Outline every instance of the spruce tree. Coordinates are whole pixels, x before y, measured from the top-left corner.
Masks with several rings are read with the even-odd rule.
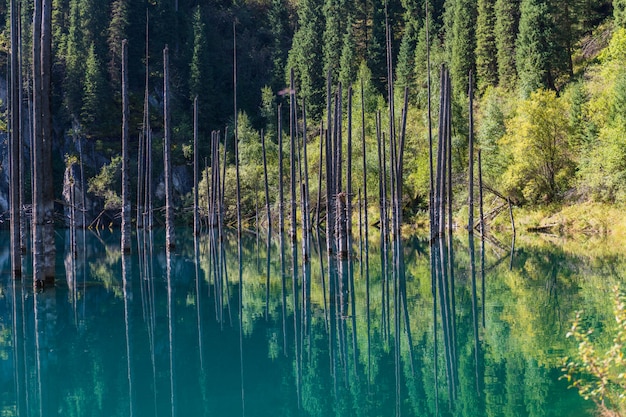
[[[472,0],[456,0],[454,7],[454,12],[452,24],[452,33],[450,53],[450,72],[453,90],[456,97],[467,97],[469,78],[469,70],[475,71],[475,64],[476,36],[475,32],[476,18],[476,3]]]
[[[520,10],[519,34],[517,41],[516,64],[519,80],[519,86],[522,94],[525,98],[532,92],[540,88],[555,89],[555,75],[553,71],[553,61],[557,47],[555,29],[548,2],[544,0],[522,0]]]
[[[200,111],[198,115],[198,123],[200,127],[200,131],[206,132],[210,130],[210,118],[214,115],[216,107],[214,89],[214,75],[209,53],[209,49],[201,6],[198,5],[194,10],[192,20],[193,42],[193,47],[190,68],[189,87],[190,97],[197,97]],[[210,144],[206,143],[207,148]]]
[[[128,0],[114,0],[111,7],[111,12],[109,24],[107,41],[108,45],[108,58],[109,56],[108,70],[110,79],[113,85],[111,87],[113,91],[119,91],[121,87],[120,69],[122,60],[122,40],[127,39],[128,23]]]
[[[494,5],[495,23],[494,33],[495,37],[497,64],[498,80],[500,86],[506,89],[512,89],[515,87],[517,78],[516,59],[516,41],[518,32],[519,18],[519,0],[496,0]]]
[[[495,17],[494,10],[495,0],[478,0],[478,10],[476,30],[476,64],[477,84],[479,89],[479,93],[483,93],[486,87],[497,85],[498,81],[497,52],[495,36]]]
[[[385,16],[384,2],[373,1],[370,36],[367,46],[367,66],[372,72],[372,81],[377,91],[382,94],[386,92],[386,80],[387,76],[386,53]]]
[[[323,10],[325,25],[323,37],[324,73],[331,72],[331,76],[333,80],[338,79],[341,55],[342,53],[342,24],[341,20],[345,17],[341,13],[338,0],[325,0]]]
[[[89,49],[85,64],[85,73],[83,99],[81,118],[82,122],[92,133],[102,128],[102,123],[104,112],[106,105],[105,91],[107,86],[100,59],[96,54],[93,42]]]
[[[316,0],[302,0],[298,6],[298,29],[294,35],[292,47],[289,53],[288,68],[293,68],[300,93],[306,100],[310,116],[318,120],[323,111],[325,78],[323,71],[324,65],[322,47],[323,19],[321,7]]]
[[[289,49],[290,32],[288,28],[289,17],[285,3],[285,0],[271,0],[271,6],[268,15],[268,22],[269,28],[272,38],[272,42],[270,47],[271,53],[271,58],[273,67],[270,85],[276,91],[284,86],[284,82],[285,66],[287,62],[287,52]]]
[[[401,90],[405,87],[409,87],[412,85],[415,65],[414,61],[416,42],[413,25],[408,24],[406,27],[402,39],[398,53],[398,56],[396,68],[396,81],[397,79],[396,87]]]
[[[346,31],[343,37],[343,44],[341,52],[340,65],[339,79],[345,87],[346,92],[348,88],[356,79],[357,66],[356,59],[356,45],[353,32],[352,22],[352,18],[349,18],[347,24]]]

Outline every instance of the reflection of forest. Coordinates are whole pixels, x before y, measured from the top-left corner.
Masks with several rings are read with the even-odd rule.
[[[437,324],[433,327],[433,298],[428,247],[417,238],[405,241],[406,285],[397,284],[392,270],[383,278],[380,251],[370,249],[368,266],[356,242],[356,260],[339,264],[324,253],[314,252],[310,264],[293,269],[287,264],[283,278],[275,246],[268,265],[265,244],[251,237],[243,242],[242,341],[239,332],[239,293],[236,239],[225,239],[225,269],[218,273],[214,265],[218,258],[204,236],[194,245],[191,235],[181,236],[177,251],[167,257],[161,235],[147,236],[147,251],[135,249],[123,269],[118,235],[79,237],[79,257],[64,260],[67,280],[57,279],[56,289],[35,295],[28,281],[12,283],[4,277],[0,290],[0,415],[48,415],[52,409],[65,415],[233,415],[266,415],[357,416],[392,415],[533,416],[590,415],[590,408],[559,377],[562,358],[573,349],[564,335],[575,310],[582,308],[598,323],[607,323],[611,313],[605,295],[626,264],[621,256],[578,254],[543,241],[524,241],[512,257],[487,243],[484,274],[481,268],[480,249],[476,253],[476,297],[473,301],[469,248],[466,240],[454,241],[454,334],[446,340],[438,305]],[[0,270],[8,270],[8,253],[1,252]]]

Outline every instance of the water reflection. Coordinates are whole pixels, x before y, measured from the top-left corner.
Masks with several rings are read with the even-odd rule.
[[[297,264],[297,254],[274,261],[281,251],[272,240],[266,250],[253,237],[239,241],[232,235],[203,235],[194,241],[192,231],[179,235],[175,252],[167,252],[162,232],[139,232],[131,257],[121,255],[117,233],[77,234],[78,256],[67,256],[55,289],[35,293],[27,280],[14,282],[4,273],[0,285],[0,415],[15,416],[241,415],[368,416],[587,416],[593,413],[559,377],[560,358],[569,348],[564,337],[566,323],[574,310],[609,286],[611,271],[626,266],[623,258],[596,259],[592,262],[549,245],[519,242],[511,265],[486,247],[475,253],[474,240],[454,241],[454,256],[451,260],[447,241],[431,250],[417,238],[404,243],[402,271],[391,269],[372,243],[361,258],[341,261],[323,251],[320,236],[313,236],[311,262]],[[0,245],[0,269],[9,272],[8,245]],[[601,320],[604,309],[599,301],[593,308]],[[241,242],[241,262],[236,253]]]

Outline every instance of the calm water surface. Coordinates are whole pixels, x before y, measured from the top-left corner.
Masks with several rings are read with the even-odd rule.
[[[77,257],[69,256],[67,231],[59,232],[57,285],[36,293],[28,277],[13,284],[9,274],[8,234],[0,235],[0,345],[0,416],[283,416],[592,416],[594,410],[560,379],[561,358],[573,350],[564,336],[575,311],[586,306],[598,321],[608,319],[607,289],[625,264],[621,257],[573,250],[548,242],[519,242],[512,258],[505,247],[486,242],[483,269],[480,242],[476,241],[474,290],[467,238],[455,241],[453,295],[442,308],[439,297],[434,305],[428,247],[416,238],[405,242],[406,285],[394,286],[391,272],[383,280],[379,242],[370,242],[368,262],[355,242],[356,260],[340,263],[313,249],[310,263],[303,267],[299,246],[294,269],[292,250],[286,247],[282,268],[279,249],[273,242],[268,262],[265,240],[248,237],[243,243],[240,269],[235,236],[229,236],[222,251],[213,249],[205,235],[195,243],[189,231],[179,231],[176,249],[167,254],[160,231],[138,236],[131,255],[122,259],[117,232],[79,233]]]

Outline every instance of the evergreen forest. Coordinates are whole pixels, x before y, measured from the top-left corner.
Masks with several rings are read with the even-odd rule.
[[[169,47],[172,165],[177,179],[173,196],[179,219],[188,216],[193,184],[189,178],[194,151],[194,97],[198,102],[197,127],[200,165],[211,155],[213,132],[220,132],[220,146],[227,151],[226,215],[234,217],[235,197],[234,147],[237,141],[241,170],[241,200],[244,219],[252,219],[264,196],[258,180],[263,174],[261,135],[265,137],[271,196],[278,187],[278,131],[278,107],[289,105],[289,74],[293,69],[298,105],[306,109],[309,125],[303,136],[309,146],[308,162],[312,196],[318,193],[320,123],[326,121],[326,77],[343,86],[344,106],[350,85],[354,92],[353,135],[365,132],[365,149],[355,145],[355,159],[367,151],[366,168],[369,194],[376,199],[379,179],[376,158],[376,114],[381,112],[381,125],[386,125],[390,98],[400,104],[406,86],[408,97],[402,210],[410,217],[429,211],[429,136],[436,134],[441,65],[449,69],[452,89],[452,160],[456,209],[467,202],[468,139],[471,129],[482,155],[482,175],[487,186],[519,207],[593,201],[618,205],[626,201],[626,2],[621,0],[390,0],[383,2],[368,0],[250,0],[233,2],[174,0],[51,0],[50,102],[54,194],[57,200],[69,201],[64,185],[73,166],[85,164],[84,180],[94,208],[89,224],[104,210],[114,212],[121,209],[122,41],[127,39],[130,155],[131,171],[136,173],[141,134],[148,124],[153,134],[154,180],[159,181],[164,135],[163,48]],[[33,76],[33,2],[15,0],[18,18],[22,124],[29,127]],[[0,7],[3,78],[9,80],[11,1]],[[361,164],[354,164],[354,194],[364,186]],[[470,125],[469,82],[473,89],[473,119]],[[282,124],[288,126],[289,115],[283,108]],[[201,180],[199,198],[207,200]],[[156,199],[165,198],[156,185]],[[130,181],[131,196],[138,185]],[[21,134],[27,138],[30,130],[24,127]],[[5,117],[4,130],[11,130]]]

